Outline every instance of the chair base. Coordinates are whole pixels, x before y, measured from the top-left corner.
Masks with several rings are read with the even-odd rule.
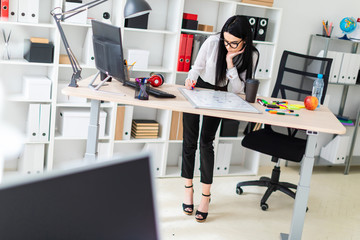
[[[297,190],[297,186],[294,184],[286,182],[279,182],[278,179],[279,181],[280,168],[278,167],[274,167],[273,171],[272,178],[265,177],[261,177],[259,180],[240,182],[237,185],[236,189],[236,193],[240,195],[244,192],[243,191],[241,187],[246,186],[256,186],[267,187],[267,189],[260,202],[261,207],[264,211],[268,209],[268,206],[266,202],[272,193],[278,190],[286,194],[294,199],[295,199],[296,193],[297,192],[290,190],[293,189]]]

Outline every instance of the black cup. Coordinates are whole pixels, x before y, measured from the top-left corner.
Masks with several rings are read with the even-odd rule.
[[[259,84],[260,83],[259,80],[253,79],[247,79],[245,85],[245,92],[246,96],[245,98],[247,102],[254,103],[256,98],[257,93]]]

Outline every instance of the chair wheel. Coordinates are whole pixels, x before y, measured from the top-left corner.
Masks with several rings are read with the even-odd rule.
[[[267,203],[263,203],[262,205],[261,203],[261,208],[264,212],[265,211],[268,209],[268,204]]]
[[[236,189],[236,193],[239,195],[240,195],[244,192],[243,191],[241,187],[237,187]]]
[[[306,211],[307,213],[309,209],[309,208],[307,206]]]

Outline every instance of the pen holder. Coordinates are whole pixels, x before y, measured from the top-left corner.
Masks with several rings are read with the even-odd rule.
[[[148,100],[149,98],[149,94],[150,84],[147,80],[147,78],[136,78],[136,82],[137,82],[135,90],[135,98],[139,99],[140,100]]]

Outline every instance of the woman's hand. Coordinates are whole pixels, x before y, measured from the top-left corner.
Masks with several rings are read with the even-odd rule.
[[[242,50],[235,52],[228,52],[226,56],[227,68],[228,69],[230,69],[234,67],[233,60],[234,57],[239,55],[243,53],[245,49],[245,46]]]
[[[197,81],[195,80],[186,79],[185,82],[185,87],[190,90],[194,89],[195,85]]]

